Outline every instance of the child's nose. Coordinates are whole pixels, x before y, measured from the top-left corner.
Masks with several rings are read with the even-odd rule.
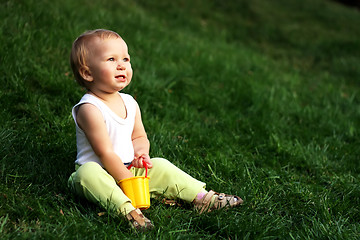
[[[125,70],[126,68],[124,63],[120,63],[117,65],[117,69],[121,70]]]

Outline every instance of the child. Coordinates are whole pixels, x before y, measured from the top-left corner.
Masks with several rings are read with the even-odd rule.
[[[221,194],[211,191],[205,191],[205,183],[195,179],[175,166],[166,159],[149,157],[149,142],[141,118],[140,110],[138,104],[130,95],[119,92],[131,82],[133,73],[127,46],[124,40],[115,32],[101,29],[86,32],[77,38],[73,43],[70,62],[75,77],[78,83],[87,89],[87,93],[83,96],[79,103],[74,106],[72,113],[76,126],[77,151],[76,170],[70,177],[68,183],[73,192],[93,202],[98,203],[103,207],[110,207],[127,218],[134,229],[145,230],[153,228],[151,221],[144,216],[140,210],[133,207],[130,200],[123,192],[117,183],[123,179],[144,174],[143,161],[148,165],[149,186],[151,197],[162,196],[168,199],[180,199],[192,203],[200,213],[229,206],[235,206],[240,204],[244,201],[237,196]],[[129,164],[134,166],[130,169],[126,169]]]

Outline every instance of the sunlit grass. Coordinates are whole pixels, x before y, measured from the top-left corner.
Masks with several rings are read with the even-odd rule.
[[[145,235],[132,233],[124,219],[72,195],[67,188],[67,179],[73,170],[76,153],[75,130],[71,114],[71,107],[78,102],[84,92],[73,80],[68,61],[72,41],[86,29],[107,28],[119,32],[128,43],[134,70],[133,83],[124,91],[133,95],[141,105],[143,119],[151,144],[151,155],[167,158],[193,176],[207,183],[209,189],[238,195],[244,198],[245,204],[239,208],[198,215],[186,205],[182,207],[167,207],[156,199],[145,213],[155,224],[155,230],[147,234],[147,238],[172,239],[358,239],[360,230],[359,219],[359,157],[360,98],[359,93],[360,61],[357,54],[360,49],[360,13],[331,1],[195,1],[49,1],[8,1],[0,4],[0,41],[2,45],[0,56],[0,102],[1,106],[0,147],[0,239],[142,239]]]

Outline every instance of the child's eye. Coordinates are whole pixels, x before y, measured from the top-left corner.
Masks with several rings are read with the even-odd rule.
[[[123,61],[125,62],[129,62],[131,60],[128,58],[124,58]]]
[[[116,60],[112,57],[107,60],[109,61],[114,61]]]

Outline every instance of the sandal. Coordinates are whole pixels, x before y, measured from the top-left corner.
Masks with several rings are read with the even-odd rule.
[[[131,227],[138,231],[140,231],[144,232],[150,230],[154,228],[154,226],[149,219],[144,216],[140,210],[141,209],[135,209],[126,215],[126,217],[130,222]]]
[[[195,206],[194,207],[200,214],[204,212],[205,211],[209,212],[216,209],[219,209],[227,207],[234,207],[243,203],[243,200],[239,197],[235,195],[229,195],[222,193],[218,193],[211,190],[201,199],[197,200],[197,199],[193,201],[193,202]],[[215,199],[212,205],[212,199],[215,194]]]

